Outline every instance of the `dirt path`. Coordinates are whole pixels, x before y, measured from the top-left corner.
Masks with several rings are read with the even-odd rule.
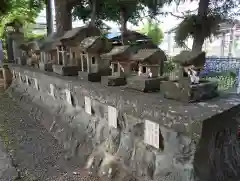
[[[12,163],[13,166],[20,170],[21,178],[25,181],[30,180],[41,181],[52,180],[48,178],[55,178],[60,176],[67,172],[73,172],[77,168],[77,164],[70,160],[66,160],[64,157],[64,151],[62,146],[58,144],[56,140],[52,137],[42,125],[30,116],[28,112],[25,111],[18,105],[6,94],[0,96],[0,136],[11,157]]]

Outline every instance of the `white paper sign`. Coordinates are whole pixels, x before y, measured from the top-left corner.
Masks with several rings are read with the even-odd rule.
[[[54,97],[54,85],[52,84],[50,84],[50,95]]]
[[[38,91],[39,89],[38,81],[35,77],[34,79],[35,87]]]
[[[91,107],[91,99],[89,97],[85,96],[85,112],[90,115],[92,114]]]
[[[111,106],[108,106],[108,121],[109,127],[117,128],[117,122],[118,112],[116,108]]]
[[[67,103],[71,105],[72,105],[71,93],[70,90],[66,89],[65,90]]]
[[[22,81],[21,77],[21,73],[19,71],[19,80]]]
[[[13,78],[16,78],[16,75],[14,69],[12,72]]]
[[[159,149],[159,128],[160,130],[159,124],[153,122],[148,120],[145,120],[145,124],[144,139],[145,143],[150,145],[158,149]]]
[[[29,84],[29,79],[27,75],[25,76],[26,82],[26,84]]]

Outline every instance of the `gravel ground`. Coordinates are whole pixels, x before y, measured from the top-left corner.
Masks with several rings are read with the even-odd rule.
[[[18,169],[22,179],[17,180],[28,181],[37,181],[56,180],[60,177],[66,173],[74,173],[72,172],[79,167],[73,160],[66,160],[64,157],[65,153],[63,148],[47,131],[40,123],[30,116],[28,112],[24,111],[15,101],[10,98],[8,94],[4,94],[0,96],[0,136],[5,146],[8,151],[13,166]],[[2,181],[6,181],[1,179],[0,179]]]

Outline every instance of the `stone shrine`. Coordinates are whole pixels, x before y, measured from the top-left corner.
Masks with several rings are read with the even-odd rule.
[[[124,46],[116,46],[109,52],[105,54],[102,54],[101,57],[103,60],[107,60],[106,59],[110,61],[110,65],[112,72],[110,76],[103,76],[101,82],[102,84],[110,86],[118,86],[127,84],[126,77],[130,75],[131,75],[132,72],[131,67],[132,69],[131,57],[134,52],[133,47],[129,46],[130,45],[126,45]]]
[[[101,80],[101,76],[106,76],[110,75],[109,62],[109,60],[105,59],[101,59],[101,58],[100,54],[105,53],[112,49],[111,48],[112,45],[110,43],[106,38],[99,36],[93,36],[85,38],[80,44],[81,50],[81,54],[80,52],[81,60],[80,58],[81,64],[81,69],[78,74],[81,78],[83,78],[87,77],[87,80],[93,82],[100,82]]]
[[[57,63],[57,44],[61,43],[59,41],[59,39],[60,35],[56,33],[52,33],[54,34],[49,35],[44,41],[40,47],[40,58],[39,67],[41,70],[48,71],[52,72],[53,70],[52,65]]]
[[[80,69],[79,65],[79,61],[78,61],[81,56],[79,45],[86,37],[95,36],[99,36],[101,33],[99,29],[93,26],[82,26],[84,27],[80,27],[74,28],[68,31],[60,38],[61,44],[57,45],[58,65],[54,65],[53,67],[53,71],[58,74],[65,76],[77,76]]]
[[[21,44],[18,46],[18,47],[20,51],[20,56],[18,57],[16,57],[16,61],[18,61],[16,63],[20,65],[26,65],[27,63],[28,50],[28,46],[26,42]]]
[[[164,52],[160,49],[140,49],[137,53],[132,56],[131,60],[138,63],[137,64],[138,70],[139,70],[137,75],[132,77],[129,77],[127,80],[128,84],[127,87],[145,92],[152,91],[156,91],[160,89],[160,81],[165,79],[166,78],[162,77],[164,61],[166,60],[166,56]]]
[[[28,60],[27,64],[34,67],[39,68],[40,56],[40,42],[38,41],[32,41],[28,43],[29,50],[29,54],[30,56]]]
[[[204,66],[205,62],[205,52],[201,52],[197,53],[188,51],[183,51],[172,59],[178,65],[175,72],[176,76],[175,80],[163,81],[161,85],[161,89],[163,93],[166,98],[173,99],[184,102],[192,102],[199,101],[212,98],[218,95],[217,90],[219,85],[215,82],[200,79],[199,75],[200,71]]]

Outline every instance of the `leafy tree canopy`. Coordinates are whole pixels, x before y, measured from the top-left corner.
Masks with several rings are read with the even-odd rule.
[[[39,1],[38,4],[39,2],[38,6],[35,6],[32,1],[33,0],[10,0],[9,3],[10,3],[10,7],[7,12],[0,17],[1,18],[0,31],[0,36],[2,36],[5,30],[5,28],[7,25],[11,25],[17,27],[15,28],[19,28],[28,23],[34,23],[37,16],[43,8],[44,6],[43,2]]]
[[[221,23],[234,20],[236,14],[234,14],[233,10],[238,7],[239,7],[239,1],[233,0],[200,0],[198,9],[196,11],[198,12],[193,12],[183,17],[183,21],[180,23],[176,29],[175,40],[178,45],[182,47],[185,46],[185,41],[190,37],[194,39],[194,43],[197,44],[197,49],[200,50],[202,46],[204,41],[206,38],[210,38],[219,34],[220,33],[219,29]],[[194,50],[194,46],[193,44],[193,48]]]
[[[163,31],[161,29],[158,24],[159,23],[156,23],[152,21],[148,21],[141,29],[140,32],[146,35],[151,38],[152,42],[156,45],[158,45],[163,41],[164,35]]]

